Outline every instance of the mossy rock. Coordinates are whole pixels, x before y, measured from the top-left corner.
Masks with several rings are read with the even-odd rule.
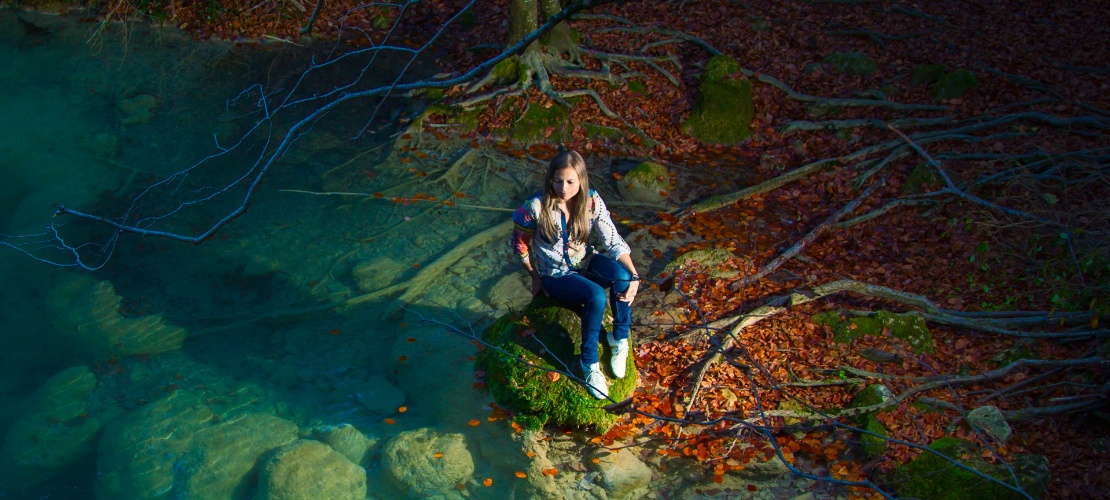
[[[658,203],[668,198],[667,190],[670,180],[669,170],[663,165],[652,162],[642,162],[626,174],[622,180],[617,183],[618,192],[625,200],[650,203]]]
[[[648,91],[646,87],[645,83],[638,80],[628,80],[627,83],[627,87],[630,92],[636,93],[644,96],[648,95]]]
[[[917,314],[909,313],[901,314],[880,310],[869,316],[854,317],[845,319],[841,313],[833,311],[817,314],[812,317],[813,323],[828,325],[833,331],[833,341],[839,343],[849,343],[853,340],[865,335],[877,336],[882,335],[883,330],[888,328],[893,336],[908,342],[915,353],[933,354],[935,350],[934,342],[923,318]]]
[[[973,72],[966,70],[958,70],[943,75],[931,88],[932,95],[937,100],[955,99],[963,97],[966,93],[978,87],[978,81],[976,76]]]
[[[664,267],[664,272],[671,273],[685,266],[696,263],[705,267],[711,276],[722,279],[730,279],[736,277],[740,272],[736,270],[720,270],[719,267],[724,263],[735,256],[732,252],[727,249],[719,248],[707,248],[688,251],[678,256]]]
[[[712,57],[707,63],[706,69],[701,78],[701,84],[690,115],[681,127],[684,133],[704,143],[730,145],[736,144],[752,135],[750,123],[754,115],[754,107],[752,97],[752,84],[746,77],[734,75],[740,72],[740,66],[736,59],[723,55]]]
[[[476,367],[486,372],[491,393],[497,403],[513,412],[517,422],[533,430],[547,424],[587,428],[597,432],[606,432],[619,417],[604,410],[604,406],[624,400],[631,396],[638,380],[633,355],[628,357],[626,378],[615,379],[607,366],[611,352],[606,342],[602,341],[599,357],[609,384],[609,400],[598,400],[589,395],[583,386],[563,375],[553,382],[548,376],[550,371],[565,371],[568,366],[576,377],[580,377],[579,362],[581,335],[581,321],[578,314],[555,300],[540,296],[522,310],[504,315],[482,333],[483,339],[495,348],[483,348],[476,360]]]
[[[860,448],[867,458],[875,458],[882,455],[887,449],[888,439],[889,433],[884,424],[873,415],[869,415],[864,418],[864,424],[860,427],[873,434],[861,433],[860,440]]]
[[[1001,499],[1020,499],[1025,497],[1011,489],[991,481],[971,471],[965,469],[933,453],[924,452],[911,462],[900,467],[894,474],[893,487],[900,497],[945,500],[977,500],[982,498]],[[1012,484],[1010,473],[1003,466],[991,464],[980,458],[979,450],[973,443],[948,436],[935,441],[928,447],[957,461],[961,464],[1006,483]],[[1048,461],[1041,455],[1020,455],[1009,464],[1024,491],[1035,498],[1043,498],[1049,479]]]
[[[869,76],[875,74],[878,70],[878,64],[870,57],[860,52],[841,52],[831,54],[824,59],[823,62],[833,67],[833,69],[843,74],[854,75]]]
[[[935,83],[946,73],[947,69],[945,65],[940,65],[924,64],[916,67],[911,74],[910,79],[911,83],[915,85],[930,85]]]
[[[1009,348],[992,357],[992,361],[999,367],[1008,365],[1016,361],[1023,359],[1036,359],[1040,358],[1032,348],[1037,341],[1027,338],[1018,340]]]
[[[943,179],[936,169],[927,164],[918,164],[910,173],[902,189],[903,194],[910,195],[920,194],[926,192],[925,185],[928,184],[932,189],[938,189],[944,186]]]

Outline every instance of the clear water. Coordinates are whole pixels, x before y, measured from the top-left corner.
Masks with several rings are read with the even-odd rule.
[[[291,427],[303,436],[318,426],[354,425],[364,436],[383,443],[401,431],[425,427],[465,434],[476,468],[463,485],[471,497],[505,497],[512,488],[514,467],[494,459],[513,434],[505,421],[489,422],[489,393],[473,386],[472,344],[453,329],[480,328],[496,311],[488,302],[490,287],[509,272],[507,246],[500,237],[437,273],[418,294],[429,300],[399,311],[393,294],[353,304],[343,302],[382,286],[411,279],[451,248],[508,218],[506,212],[417,201],[407,205],[369,196],[320,196],[291,191],[387,193],[387,197],[426,194],[485,207],[510,207],[528,188],[528,172],[500,171],[479,160],[440,178],[460,150],[441,147],[442,156],[400,158],[393,142],[402,136],[383,119],[405,114],[411,104],[392,98],[374,113],[378,100],[350,104],[322,118],[274,167],[246,212],[201,246],[154,237],[120,236],[110,257],[87,246],[80,255],[89,263],[103,266],[94,271],[46,264],[11,248],[0,248],[0,497],[29,498],[135,497],[137,491],[180,497],[232,497],[253,493],[255,484],[228,481],[238,463],[255,461],[270,441],[257,437]],[[250,128],[254,118],[242,114],[257,101],[258,93],[232,100],[251,85],[288,90],[307,63],[310,50],[288,44],[241,46],[218,41],[197,42],[170,31],[140,26],[99,26],[60,18],[32,17],[47,33],[20,23],[10,11],[0,17],[0,234],[36,256],[71,265],[65,253],[26,237],[55,222],[69,242],[104,242],[106,227],[66,216],[50,217],[57,206],[116,217],[129,207],[145,215],[163,214],[182,200],[204,196],[257,161],[265,145],[256,134],[237,150],[203,164],[187,180],[134,201],[144,187],[214,154]],[[155,227],[195,235],[243,199],[238,187],[231,194],[182,210]],[[131,123],[120,102],[148,95],[155,103],[150,118]],[[365,460],[370,497],[388,497],[377,458]],[[353,70],[339,66],[317,73],[324,78],[304,86],[304,95],[324,89]],[[355,266],[385,258],[393,262],[369,276],[380,281],[359,288]],[[298,117],[276,118],[277,140]],[[125,336],[142,330],[156,333],[142,341]],[[381,69],[372,77],[393,78]]]

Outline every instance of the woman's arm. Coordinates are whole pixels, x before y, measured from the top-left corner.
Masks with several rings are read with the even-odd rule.
[[[514,226],[511,242],[515,256],[529,273],[531,280],[531,290],[533,297],[542,290],[541,278],[530,260],[530,246],[537,224],[536,219],[529,209],[531,199],[522,206],[515,211],[513,216]]]
[[[630,280],[628,289],[624,292],[618,295],[619,300],[630,304],[633,302],[638,291],[639,283],[639,276],[632,261],[629,253],[621,254],[616,261],[626,268],[632,276],[632,279]]]

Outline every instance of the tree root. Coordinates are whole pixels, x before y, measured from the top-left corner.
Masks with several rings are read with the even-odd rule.
[[[1033,311],[1001,311],[986,313],[956,311],[940,308],[926,297],[881,286],[853,280],[841,280],[813,287],[799,287],[788,295],[770,298],[763,305],[748,313],[714,322],[719,326],[733,325],[722,342],[713,341],[717,346],[704,356],[699,369],[693,379],[692,389],[685,408],[692,408],[705,376],[737,341],[744,329],[761,321],[806,303],[840,293],[851,292],[887,300],[923,310],[922,316],[928,319],[940,318],[950,325],[994,333],[987,328],[993,322],[1012,320],[1058,321],[1065,318],[1053,312]],[[1002,373],[998,370],[974,377],[934,377],[911,379],[926,382],[927,389],[920,389],[906,395],[941,386],[946,380],[961,383],[980,382],[1002,377],[1018,366],[1030,365],[1041,366],[1066,366],[1110,363],[1107,359],[1092,357],[1081,360],[1019,360],[1004,368]],[[1106,336],[1110,331],[1102,330],[1092,330],[1084,332],[1071,332],[1060,334],[1046,334],[1046,338],[1064,339],[1080,336]],[[889,376],[849,367],[840,367],[845,371],[862,378],[888,378]],[[1079,322],[1085,317],[1089,321],[1096,312],[1086,313],[1068,313],[1066,320]],[[859,413],[886,407],[882,406]]]
[[[881,181],[872,184],[858,196],[816,227],[783,253],[753,274],[731,282],[728,286],[730,291],[736,292],[751,284],[776,271],[782,264],[802,251],[806,246],[814,241],[834,224],[853,211],[864,201],[869,197],[878,186],[886,183]]]
[[[806,121],[793,121],[778,129],[779,133],[785,136],[801,131],[832,130],[859,128],[884,128],[891,124],[900,128],[927,127],[947,124],[951,122],[951,117],[940,117],[938,118],[912,118],[887,121],[876,119],[832,120],[818,122]]]

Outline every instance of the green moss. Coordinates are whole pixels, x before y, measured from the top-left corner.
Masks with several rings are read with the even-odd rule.
[[[575,376],[580,376],[577,356],[580,352],[580,320],[577,314],[552,300],[541,296],[537,298],[522,311],[508,314],[500,318],[483,332],[483,339],[500,350],[487,348],[476,358],[476,366],[487,373],[491,394],[496,402],[513,412],[518,423],[529,428],[537,428],[547,423],[587,428],[603,433],[616,421],[617,416],[605,411],[604,406],[630,397],[637,381],[633,356],[629,356],[627,375],[624,379],[616,379],[605,369],[609,384],[610,400],[598,400],[589,395],[581,385],[563,376],[553,383],[547,376],[551,370],[563,371],[569,366]],[[601,342],[600,358],[606,361],[611,351],[605,342]]]
[[[885,453],[887,446],[888,429],[873,415],[868,415],[864,420],[864,424],[860,427],[874,434],[861,434],[860,441],[861,449],[868,458],[875,458]]]
[[[420,118],[421,120],[431,116],[440,116],[444,117],[446,123],[459,124],[464,126],[462,132],[476,130],[478,126],[479,117],[481,113],[481,109],[467,109],[460,106],[450,105],[442,105],[434,104],[426,107]]]
[[[972,72],[967,70],[958,70],[943,75],[931,88],[932,95],[936,100],[954,99],[962,97],[968,92],[977,87],[978,83],[976,75]]]
[[[592,139],[596,138],[605,139],[618,139],[624,137],[624,132],[617,128],[600,125],[587,122],[583,122],[582,124],[586,132],[586,136]]]
[[[917,66],[913,71],[910,78],[911,83],[915,85],[930,85],[936,83],[945,73],[947,69],[945,65],[934,65],[926,64]]]
[[[644,83],[638,80],[629,80],[627,83],[628,90],[634,93],[642,95],[646,95],[648,94],[646,86]]]
[[[801,414],[813,414],[813,411],[800,402],[792,399],[780,402],[778,406],[778,410],[783,410],[790,411]],[[804,424],[807,420],[802,418],[786,417],[784,419],[784,423],[789,426],[790,425]]]
[[[572,127],[569,118],[569,108],[556,103],[547,103],[540,105],[532,103],[528,105],[523,114],[504,132],[515,141],[527,144],[543,141],[548,142],[564,142],[570,139]]]
[[[754,114],[751,82],[743,76],[734,77],[740,70],[739,63],[733,58],[722,55],[711,58],[706,65],[706,70],[701,79],[701,85],[690,115],[682,126],[683,132],[703,142],[730,145],[736,144],[751,135],[750,123]]]
[[[843,52],[831,54],[822,61],[830,65],[838,72],[849,75],[857,75],[868,76],[872,75],[878,71],[878,65],[873,59],[860,52]]]
[[[911,462],[902,466],[895,472],[893,485],[899,496],[927,499],[950,500],[990,498],[995,499],[1018,499],[1024,497],[1015,491],[993,482],[973,472],[960,467],[934,453],[924,452]],[[947,436],[933,443],[928,447],[955,460],[966,466],[1007,483],[1012,481],[1008,471],[999,465],[992,465],[980,458],[979,451],[973,443]],[[1041,456],[1025,455],[1017,458],[1010,464],[1018,478],[1023,489],[1035,498],[1043,497],[1047,483],[1047,462]]]
[[[506,59],[495,65],[491,72],[491,83],[495,86],[502,86],[519,82],[523,77],[520,70],[518,57],[514,56]]]
[[[920,194],[926,192],[925,185],[928,184],[932,189],[929,190],[942,188],[945,182],[936,169],[927,164],[918,164],[910,173],[905,184],[903,186],[903,194],[910,195]]]
[[[833,341],[839,343],[848,343],[855,339],[865,335],[877,336],[882,334],[885,329],[889,329],[892,335],[909,343],[914,353],[926,353],[931,354],[935,352],[933,340],[923,318],[913,313],[900,314],[887,311],[878,311],[871,316],[846,318],[837,312],[829,312],[817,314],[812,317],[814,323],[829,326],[833,331]]]
[[[652,162],[642,162],[626,174],[625,178],[645,185],[663,183],[665,185],[669,180],[669,173],[666,167],[660,164]]]

